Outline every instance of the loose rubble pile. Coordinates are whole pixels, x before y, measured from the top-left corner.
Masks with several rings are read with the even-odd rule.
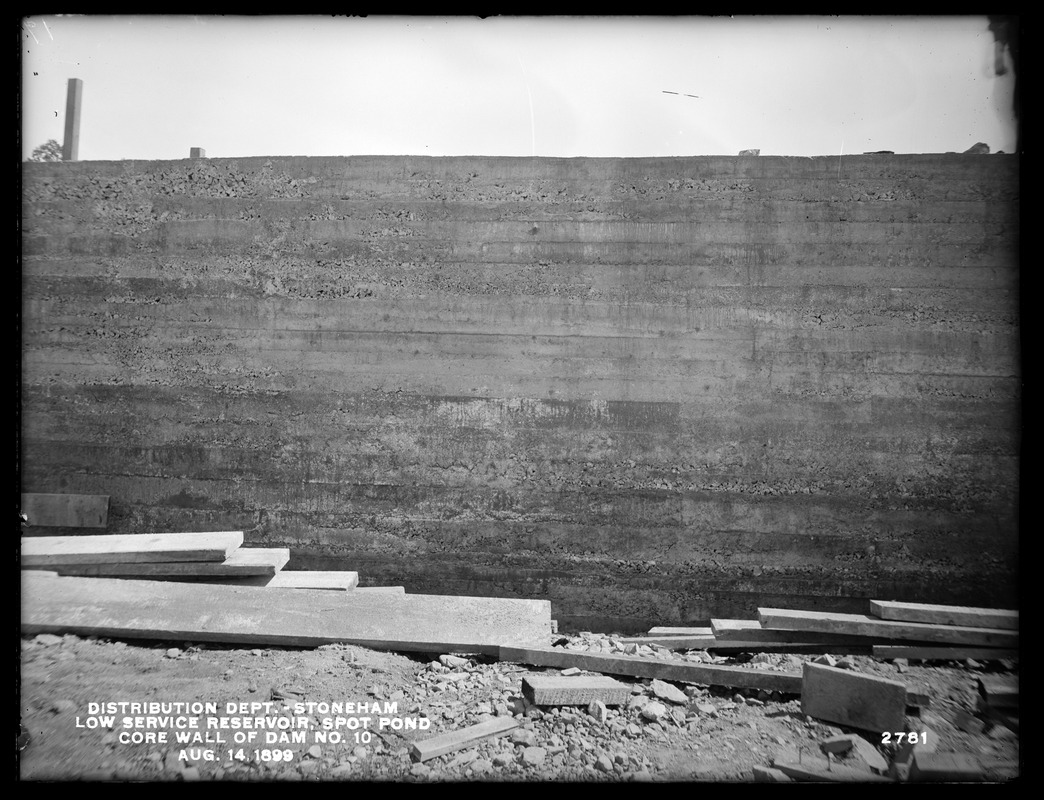
[[[791,780],[785,768],[832,772],[834,780],[897,779],[887,771],[903,750],[895,741],[805,717],[799,697],[761,690],[736,690],[644,679],[618,679],[629,688],[627,701],[613,706],[596,700],[581,706],[539,706],[526,700],[523,681],[530,676],[584,675],[578,670],[545,669],[498,661],[488,656],[406,656],[337,644],[306,650],[136,643],[43,634],[23,640],[22,713],[28,741],[22,753],[22,778],[83,778],[130,780],[574,781],[718,781]],[[184,697],[187,691],[197,700],[270,700],[282,703],[350,698],[396,704],[400,716],[428,720],[428,730],[372,730],[374,735],[334,744],[292,744],[293,759],[276,762],[254,759],[180,760],[176,748],[117,744],[117,731],[74,731],[71,721],[87,700],[113,696],[115,686],[123,688],[119,696]],[[919,708],[910,708],[906,727],[923,735],[916,746],[927,752],[974,755],[976,780],[1007,780],[1018,775],[1018,736],[1008,727],[989,720],[977,710],[976,677],[1012,674],[1015,663],[924,665],[852,655],[838,661],[822,655],[817,660],[926,688]],[[730,663],[754,670],[794,671],[807,659],[791,654],[764,654],[728,659],[702,651],[675,653],[650,645],[635,645],[632,654],[660,660]],[[497,719],[509,726],[499,735],[460,745],[451,752],[421,761],[414,756],[418,743]],[[612,636],[587,633],[556,638],[566,651],[625,652],[634,644]],[[309,721],[319,726],[318,712]]]

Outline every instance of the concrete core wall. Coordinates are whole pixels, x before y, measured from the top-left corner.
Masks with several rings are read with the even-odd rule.
[[[607,159],[362,157],[24,164],[22,299],[22,491],[111,494],[109,532],[246,529],[248,544],[291,547],[291,568],[359,569],[363,585],[402,584],[411,592],[548,598],[563,627],[626,630],[755,614],[759,605],[866,612],[868,598],[1004,606],[1016,605],[1020,425],[1018,159],[1007,155]]]

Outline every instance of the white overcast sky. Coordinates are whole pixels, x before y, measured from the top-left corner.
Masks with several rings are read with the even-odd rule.
[[[981,141],[995,151],[1014,152],[1013,77],[994,75],[993,42],[986,16],[898,17],[496,17],[403,17],[335,18],[312,16],[55,16],[23,18],[20,111],[23,158],[50,138],[62,143],[68,79],[83,80],[79,157],[84,160],[187,159],[190,147],[203,147],[207,156],[454,155],[592,157],[735,155],[742,149],[759,148],[762,155],[813,156],[881,150],[909,153],[960,152]]]

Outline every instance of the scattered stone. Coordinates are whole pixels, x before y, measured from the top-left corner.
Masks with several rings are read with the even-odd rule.
[[[987,143],[978,142],[964,152],[963,150],[963,154],[990,154],[990,149]]]
[[[583,671],[577,667],[571,667],[562,670],[561,673],[562,676],[573,676],[578,675]]]
[[[509,737],[509,741],[516,745],[533,746],[537,742],[536,732],[526,729],[517,729],[512,732]]]
[[[967,669],[976,670],[982,669],[982,664],[978,661],[972,658],[968,658],[964,660],[964,664]]]
[[[820,748],[824,753],[839,754],[845,753],[852,749],[854,745],[854,740],[860,737],[852,735],[839,735],[827,739],[820,743]]]
[[[43,633],[35,636],[33,641],[40,645],[47,646],[59,645],[63,641],[61,637],[53,634]]]
[[[850,670],[857,668],[855,662],[850,656],[845,656],[837,661],[836,665],[838,668]]]
[[[667,713],[667,708],[663,704],[656,701],[651,701],[644,706],[641,711],[641,717],[652,722],[656,722]]]
[[[889,763],[873,744],[860,736],[855,736],[853,739],[853,747],[854,751],[871,770],[879,774],[884,774],[888,771]]]
[[[468,750],[463,752],[453,759],[448,766],[448,768],[456,768],[470,764],[479,756],[475,750]]]
[[[741,156],[760,156],[760,148],[754,148],[752,149],[745,149],[740,151],[739,154]]]
[[[430,768],[426,764],[422,762],[412,764],[410,771],[413,776],[423,776],[429,774]]]
[[[329,771],[329,776],[336,778],[345,777],[349,775],[354,767],[349,763],[341,764]]]
[[[605,755],[599,755],[595,762],[595,768],[603,772],[613,772],[613,762]]]
[[[594,700],[589,705],[587,709],[588,715],[594,718],[600,723],[604,724],[607,720],[608,714],[608,710],[605,704],[600,700]]]
[[[191,782],[199,781],[201,776],[198,768],[193,766],[185,769],[181,772],[182,781]]]
[[[527,747],[523,750],[522,757],[523,763],[529,766],[539,766],[544,760],[546,756],[546,752],[545,748],[533,746],[534,747]]]
[[[836,666],[836,661],[831,655],[827,654],[817,656],[814,660],[813,658],[813,663],[826,665],[832,667]]]
[[[718,715],[716,706],[708,703],[698,703],[695,707],[697,711],[700,715],[716,718]]]
[[[316,745],[311,746],[306,753],[314,759],[318,759],[321,757],[322,753],[320,746],[316,744]]]
[[[494,766],[503,767],[513,762],[512,756],[506,753],[498,753],[493,757],[492,762]]]
[[[651,684],[651,688],[654,694],[660,698],[676,704],[686,704],[689,698],[679,689],[673,685],[660,680],[654,679]]]
[[[165,651],[165,657],[173,659],[177,658],[181,655],[181,650],[177,648],[170,648]]]
[[[631,774],[631,781],[636,782],[652,782],[653,778],[652,774],[643,768],[642,770]]]
[[[452,668],[460,668],[469,664],[468,660],[464,658],[449,654],[439,656],[438,661],[444,666]]]

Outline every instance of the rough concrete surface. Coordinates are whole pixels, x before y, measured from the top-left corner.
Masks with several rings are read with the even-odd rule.
[[[250,546],[289,546],[292,568],[359,571],[362,585],[403,584],[408,592],[548,599],[562,628],[640,631],[654,624],[704,624],[711,616],[751,618],[759,605],[865,613],[868,598],[1015,608],[1020,423],[1018,158],[1010,155],[870,155],[839,158],[725,157],[606,159],[359,157],[24,164],[22,222],[22,491],[110,495],[109,532],[244,529]]]

